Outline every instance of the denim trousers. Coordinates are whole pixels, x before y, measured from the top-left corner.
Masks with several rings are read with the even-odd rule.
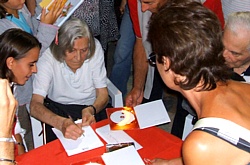
[[[109,78],[114,85],[122,92],[123,97],[126,95],[127,91],[127,83],[129,79],[131,72],[132,61],[132,57],[135,40],[135,35],[133,29],[131,18],[130,18],[128,6],[126,5],[124,13],[122,19],[120,27],[120,37],[118,41],[117,42],[116,48],[113,57],[114,63]]]

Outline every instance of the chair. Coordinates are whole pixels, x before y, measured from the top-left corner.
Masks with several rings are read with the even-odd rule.
[[[190,114],[188,114],[185,119],[184,128],[182,136],[182,140],[186,140],[185,139],[192,130],[194,125],[191,123],[193,123],[193,119],[194,117]]]
[[[36,148],[45,144],[46,144],[45,139],[45,137],[43,133],[43,128],[40,121],[32,117],[31,116],[31,121],[33,136],[34,144],[34,148]],[[107,80],[107,86],[109,95],[111,99],[112,103],[111,103],[113,107],[123,107],[123,101],[122,94],[118,88],[108,79]]]

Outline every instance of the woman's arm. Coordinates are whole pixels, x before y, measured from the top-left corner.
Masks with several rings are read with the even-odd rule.
[[[14,118],[16,110],[17,102],[14,97],[10,89],[8,80],[0,79],[0,124],[0,138],[12,138],[12,133]],[[1,140],[0,145],[0,157],[1,159],[5,159],[14,160],[14,142],[2,142]],[[0,161],[0,165],[5,164],[3,165],[9,164],[13,164],[13,163],[6,161]]]
[[[90,106],[84,109],[83,108],[82,115],[82,124],[83,126],[91,124],[95,122],[95,119],[93,115],[95,115],[95,112],[94,107],[96,109],[96,113],[98,113],[103,109],[105,108],[107,104],[109,99],[108,95],[108,91],[106,87],[104,88],[97,88],[96,91],[96,99],[94,103],[93,104],[94,108],[92,107]]]
[[[54,113],[48,109],[43,105],[44,99],[44,97],[37,94],[33,94],[31,101],[30,107],[31,115],[32,116],[43,122],[52,126],[56,128],[62,132],[65,138],[67,138],[75,140],[83,134],[83,132],[80,126],[76,125],[70,118],[65,118],[58,115]]]

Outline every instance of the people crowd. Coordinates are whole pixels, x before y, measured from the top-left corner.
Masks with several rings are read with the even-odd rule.
[[[40,0],[28,0],[24,1],[8,0],[0,0],[0,96],[2,101],[0,105],[0,119],[7,127],[0,126],[0,164],[15,164],[15,156],[25,153],[34,148],[31,129],[25,127],[26,123],[31,127],[29,120],[30,115],[45,124],[46,138],[47,143],[56,139],[52,127],[59,129],[65,137],[74,140],[83,134],[82,126],[86,126],[107,118],[105,111],[106,107],[110,106],[107,85],[107,71],[105,62],[106,58],[105,53],[108,49],[108,42],[118,40],[113,57],[114,63],[109,79],[122,91],[125,106],[133,106],[163,98],[164,93],[169,90],[177,91],[178,101],[178,107],[171,134],[181,137],[185,117],[190,111],[197,120],[192,131],[183,143],[181,158],[170,160],[158,158],[149,161],[152,165],[175,164],[220,164],[250,164],[250,122],[250,107],[248,103],[250,99],[250,27],[250,1],[208,0],[122,0],[120,9],[123,18],[119,27],[113,14],[114,2],[107,2],[103,0],[95,0],[91,6],[88,1],[82,4],[68,20],[60,27],[53,25],[63,12],[64,0],[55,0],[49,12],[39,6]],[[219,135],[229,136],[233,135],[235,129],[240,130],[238,136],[240,140],[235,144]],[[127,84],[132,69],[133,73],[133,82],[131,91],[127,91]],[[97,8],[99,18],[85,12],[85,8],[93,12],[92,8]],[[81,119],[81,123],[75,124],[76,119]],[[41,13],[40,20],[35,19]],[[120,34],[118,39],[118,26]],[[200,145],[205,146],[203,150]]]

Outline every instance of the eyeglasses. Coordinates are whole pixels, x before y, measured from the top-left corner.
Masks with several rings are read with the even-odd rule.
[[[151,66],[155,66],[156,64],[156,53],[152,52],[149,56],[148,61]]]

